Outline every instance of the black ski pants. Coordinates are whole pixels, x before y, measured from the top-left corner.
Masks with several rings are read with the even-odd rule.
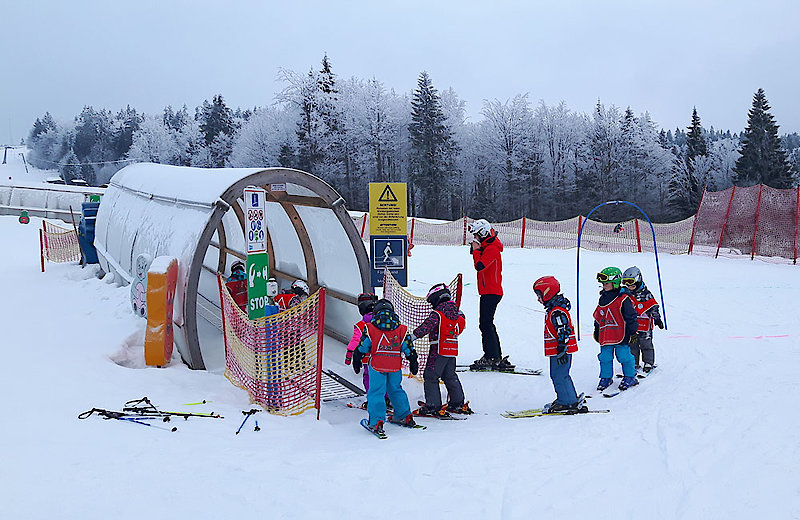
[[[486,294],[480,296],[479,305],[479,327],[482,337],[482,346],[485,357],[499,360],[502,356],[499,337],[494,322],[494,318],[497,307],[502,298],[502,295]]]

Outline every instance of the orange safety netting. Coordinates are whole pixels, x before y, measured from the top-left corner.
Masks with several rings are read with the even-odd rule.
[[[81,253],[77,234],[74,229],[64,228],[43,220],[42,222],[43,242],[43,249],[42,254],[48,261],[60,263],[74,261],[79,261],[81,257]]]
[[[579,227],[584,224],[581,246],[590,250],[612,252],[637,252],[653,250],[653,231],[647,221],[638,219],[615,223],[603,223],[578,216],[564,221],[538,221],[525,218],[503,223],[491,223],[505,247],[568,249],[577,246]],[[465,217],[455,221],[439,223],[434,223],[414,218],[408,220],[408,239],[410,244],[435,245],[465,245],[472,239],[467,226],[475,220]],[[679,222],[654,225],[658,250],[673,253],[686,253],[688,248],[694,216]],[[369,240],[369,215],[365,214],[353,220],[363,239]]]
[[[425,296],[417,296],[410,293],[398,283],[389,270],[384,270],[384,276],[383,297],[392,303],[399,317],[402,324],[407,326],[409,334],[429,316],[433,309],[431,305],[426,301]],[[417,378],[421,379],[427,363],[430,345],[427,337],[415,340],[415,348],[418,352],[419,368]],[[448,285],[454,302],[460,307],[462,292],[462,274],[459,273]],[[404,371],[408,373],[408,363],[404,359],[403,363]]]
[[[325,289],[321,288],[300,304],[274,315],[249,321],[246,313],[240,309],[225,287],[222,278],[218,276],[225,343],[226,364],[225,375],[233,384],[247,390],[252,402],[259,404],[271,413],[282,415],[297,415],[315,407],[319,418],[324,324]]]

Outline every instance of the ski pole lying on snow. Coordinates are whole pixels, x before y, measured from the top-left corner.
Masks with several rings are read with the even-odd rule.
[[[248,411],[242,411],[242,412],[245,416],[245,417],[239,428],[236,432],[237,436],[239,434],[244,425],[251,415],[252,415],[260,411],[259,409],[252,409]]]
[[[185,403],[182,405],[186,406],[199,405],[210,403],[213,401],[202,400],[202,401],[191,403]]]
[[[177,431],[177,427],[169,428],[158,426],[145,422],[148,419],[153,419],[156,417],[143,417],[137,414],[133,414],[125,412],[114,411],[96,408],[91,409],[78,415],[78,419],[86,419],[95,413],[106,420],[112,419],[140,424],[146,426],[174,432]]]
[[[133,412],[143,416],[152,416],[163,417],[164,422],[168,422],[171,416],[183,417],[186,421],[190,417],[200,417],[223,418],[220,414],[210,413],[195,413],[179,412],[158,410],[146,396],[140,399],[133,400],[126,402],[123,408],[123,412]]]

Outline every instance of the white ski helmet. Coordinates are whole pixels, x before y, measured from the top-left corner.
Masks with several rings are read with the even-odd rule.
[[[291,285],[292,291],[299,295],[304,295],[309,296],[310,292],[309,288],[306,282],[299,279],[294,281]]]
[[[469,225],[468,229],[471,234],[476,235],[482,238],[488,237],[491,233],[493,229],[491,225],[487,220],[483,219],[478,219]]]

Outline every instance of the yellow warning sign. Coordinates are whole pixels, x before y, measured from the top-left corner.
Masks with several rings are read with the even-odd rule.
[[[407,195],[405,183],[370,183],[369,190],[370,235],[407,235]]]

